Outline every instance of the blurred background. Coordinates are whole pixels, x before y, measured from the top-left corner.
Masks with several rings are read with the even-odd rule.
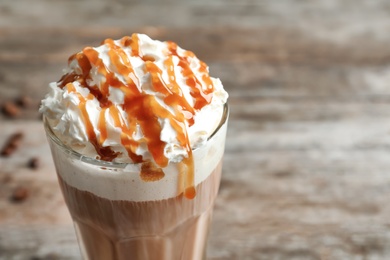
[[[105,38],[119,38],[134,32],[145,33],[155,39],[176,41],[182,48],[191,50],[209,65],[211,74],[221,79],[230,95],[229,100],[231,111],[224,163],[224,171],[208,247],[208,259],[390,259],[390,119],[390,2],[386,0],[282,0],[275,1],[249,0],[182,1],[85,0],[0,0],[0,150],[0,260],[17,259],[37,260],[60,259],[81,259],[71,221],[60,193],[38,110],[39,103],[47,91],[48,83],[59,79],[70,55],[87,45],[97,46]]]

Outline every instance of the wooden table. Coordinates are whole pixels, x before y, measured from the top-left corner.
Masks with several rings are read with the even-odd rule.
[[[32,100],[16,119],[0,115],[0,147],[10,134],[19,131],[24,133],[21,147],[9,157],[0,157],[0,260],[19,259],[81,259],[71,221],[57,185],[54,168],[37,109],[39,101],[47,90],[47,84],[58,79],[69,55],[88,45],[98,45],[103,38],[116,38],[136,32],[148,33],[153,38],[176,41],[184,48],[192,50],[210,66],[212,74],[221,78],[230,95],[231,113],[220,194],[217,201],[208,250],[209,259],[390,259],[390,4],[387,0],[303,1],[284,0],[272,1],[189,1],[93,1],[37,0],[33,2],[26,0],[10,1],[0,0],[0,105],[26,94]],[[29,193],[25,200],[15,202],[11,198],[16,187],[25,187]],[[26,166],[31,157],[39,157],[40,166],[34,170]]]

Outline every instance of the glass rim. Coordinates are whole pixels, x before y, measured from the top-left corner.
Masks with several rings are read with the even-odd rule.
[[[78,160],[91,164],[98,166],[116,168],[125,168],[130,165],[139,165],[142,163],[122,162],[111,162],[98,159],[87,156],[80,153],[76,151],[69,146],[64,144],[57,136],[54,132],[45,116],[43,115],[44,128],[47,136],[59,147],[69,155]],[[212,134],[208,137],[207,141],[211,140],[219,131],[222,127],[227,121],[229,116],[229,106],[227,102],[224,105],[221,119],[218,125]],[[194,151],[199,148],[195,149],[191,149]]]

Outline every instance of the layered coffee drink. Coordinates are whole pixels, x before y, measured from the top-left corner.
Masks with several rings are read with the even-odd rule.
[[[206,242],[214,204],[219,188],[228,114],[227,95],[218,79],[210,77],[207,66],[192,53],[181,48],[172,42],[160,42],[140,33],[117,40],[106,39],[100,47],[87,47],[69,58],[68,68],[58,82],[50,83],[50,91],[42,102],[41,111],[44,115],[45,127],[55,164],[60,186],[70,213],[73,219],[81,250],[84,259],[204,259]]]
[[[84,254],[89,259],[103,260],[110,259],[160,259],[164,260],[175,259],[202,259],[202,255],[205,251],[205,243],[212,214],[212,207],[218,190],[221,168],[221,163],[207,179],[196,187],[197,197],[192,200],[184,199],[182,194],[171,199],[136,202],[124,200],[117,201],[99,197],[91,193],[79,190],[69,185],[60,178],[60,184],[75,224],[76,230],[82,243]]]

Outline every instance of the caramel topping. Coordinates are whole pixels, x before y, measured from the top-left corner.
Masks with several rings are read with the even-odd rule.
[[[177,45],[172,42],[167,42],[166,58],[163,62],[169,80],[164,80],[162,71],[157,65],[153,56],[143,55],[140,46],[138,35],[134,33],[131,37],[127,36],[116,42],[110,38],[101,43],[107,46],[110,64],[104,64],[97,50],[91,47],[84,48],[82,52],[77,53],[69,58],[69,63],[77,61],[80,70],[71,72],[65,75],[59,80],[58,85],[62,88],[66,87],[68,92],[76,92],[74,82],[78,82],[81,87],[89,89],[90,94],[86,97],[78,93],[79,106],[88,137],[98,153],[101,160],[111,161],[119,155],[108,146],[103,146],[108,134],[106,127],[107,117],[110,117],[115,126],[121,129],[121,143],[126,149],[129,157],[136,163],[143,162],[141,178],[147,181],[154,181],[162,178],[164,174],[161,169],[154,167],[154,162],[147,162],[140,156],[135,153],[141,141],[145,142],[155,162],[158,167],[166,167],[169,162],[163,153],[166,143],[160,140],[161,128],[158,118],[167,118],[176,132],[179,144],[187,150],[188,156],[180,164],[180,169],[185,175],[185,196],[192,199],[195,195],[194,182],[194,168],[191,148],[187,131],[187,126],[193,125],[195,112],[211,102],[214,87],[205,63],[200,62],[200,66],[195,73],[191,68],[190,64],[195,55],[188,51],[179,51]],[[129,56],[142,59],[144,63],[144,72],[150,74],[150,85],[158,95],[150,95],[142,90],[138,79],[135,73]],[[97,124],[97,128],[100,134],[98,139],[87,112],[86,103],[95,98],[98,100],[101,108]],[[194,100],[194,107],[189,104],[176,80],[177,76],[174,69],[175,65],[179,66],[181,75],[190,89],[190,94]],[[124,105],[114,104],[109,100],[110,88],[120,89],[124,94]],[[99,82],[94,82],[91,77],[92,69],[104,79]],[[137,130],[138,126],[144,136],[142,140],[135,141],[133,137]],[[171,110],[164,108],[156,98],[158,96]],[[119,105],[126,114],[125,118],[120,112]],[[120,79],[115,75],[120,74]],[[200,79],[195,75],[201,75]]]
[[[184,56],[180,56],[177,52],[177,44],[172,42],[168,42],[168,48],[172,55],[177,56],[180,61],[178,65],[183,69],[182,75],[187,78],[186,83],[191,89],[191,96],[195,99],[195,103],[194,108],[199,110],[200,109],[211,102],[212,96],[214,89],[211,78],[208,74],[206,64],[203,62],[201,62],[201,66],[199,72],[203,73],[202,79],[206,82],[208,88],[203,88],[201,83],[194,73],[190,67],[190,60],[195,56],[192,52],[186,51]]]
[[[149,161],[150,162],[145,162],[142,164],[140,176],[143,181],[150,182],[157,181],[163,178],[165,175],[161,168],[157,167],[156,166],[155,164]]]
[[[101,160],[105,160],[109,161],[118,156],[118,153],[113,151],[110,147],[106,147],[102,146],[100,142],[98,141],[87,111],[86,106],[87,101],[93,99],[93,95],[91,93],[85,98],[79,93],[77,93],[75,87],[72,83],[68,83],[66,86],[69,93],[74,92],[72,93],[76,93],[80,101],[79,106],[81,113],[84,124],[85,123],[87,135],[91,143],[95,148],[101,159]]]

